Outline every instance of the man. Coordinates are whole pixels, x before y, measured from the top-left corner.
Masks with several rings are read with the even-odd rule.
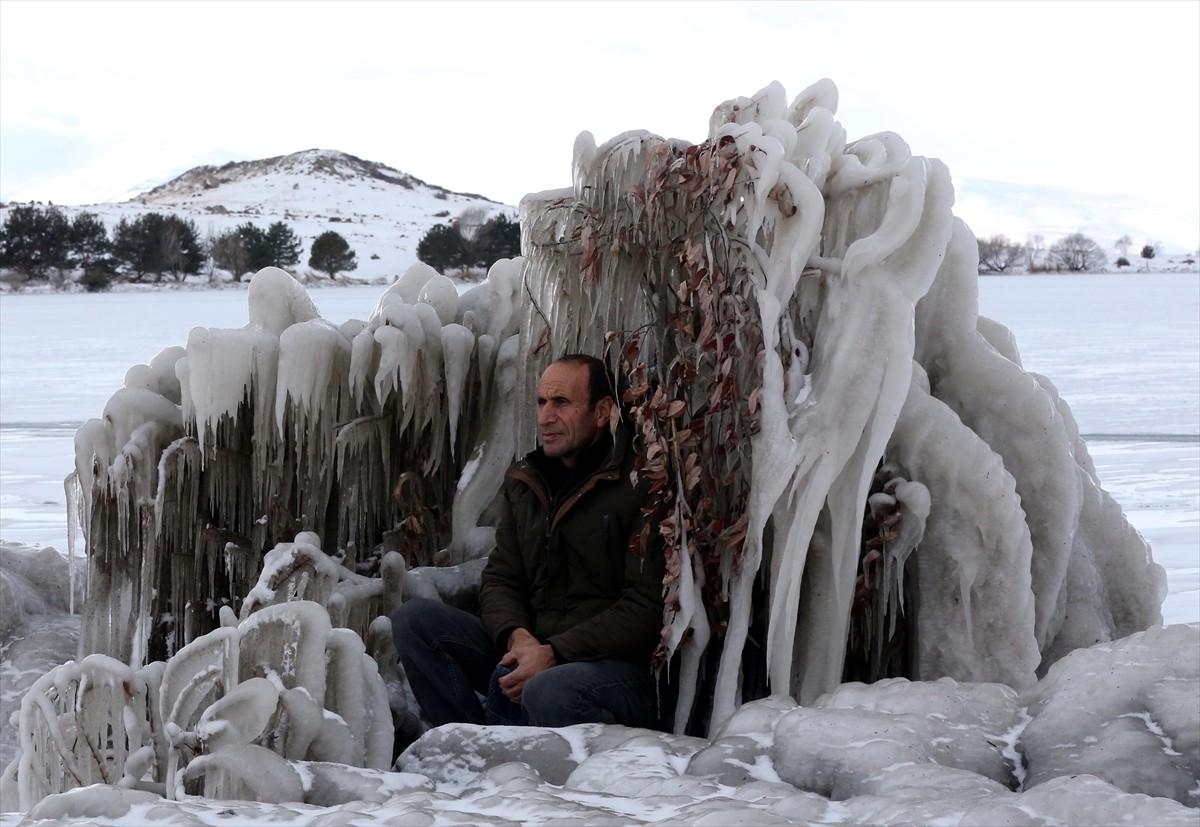
[[[658,723],[657,684],[649,663],[663,627],[662,554],[632,552],[630,539],[640,531],[645,490],[630,483],[634,459],[629,429],[608,427],[615,402],[604,363],[592,356],[570,355],[553,362],[542,375],[538,390],[538,425],[542,445],[509,468],[503,487],[503,509],[496,533],[496,546],[483,570],[480,595],[482,618],[432,600],[407,601],[392,618],[395,644],[416,699],[434,726],[453,721],[561,726],[595,721],[653,728]],[[482,705],[475,692],[487,696]]]

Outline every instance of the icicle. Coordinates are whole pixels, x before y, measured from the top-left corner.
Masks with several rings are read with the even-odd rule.
[[[519,372],[518,358],[520,347],[519,336],[511,336],[500,346],[492,381],[491,403],[483,413],[485,419],[476,448],[461,475],[453,501],[451,555],[453,562],[460,563],[489,549],[491,532],[478,526],[479,517],[498,491],[508,466],[515,454],[517,405],[515,397]]]
[[[788,184],[798,211],[777,223],[775,242],[763,285],[756,290],[762,332],[764,337],[760,429],[751,441],[754,463],[751,482],[745,557],[730,597],[730,620],[716,684],[712,721],[717,722],[726,719],[735,710],[741,653],[748,632],[753,580],[762,561],[763,538],[768,520],[792,480],[806,480],[807,472],[801,462],[814,462],[823,454],[815,448],[806,451],[793,434],[804,432],[794,424],[789,429],[790,409],[785,393],[784,371],[776,340],[784,303],[789,301],[803,269],[803,264],[816,250],[825,216],[824,203],[812,183],[798,174],[789,174]],[[816,518],[817,503],[800,516],[808,529],[796,535],[787,525],[795,526],[795,519],[779,523],[776,536],[788,537],[791,560],[802,568],[802,556],[807,552],[807,537]],[[783,548],[776,548],[773,567],[789,555]],[[786,681],[779,685],[780,675],[774,671],[771,677],[777,691],[783,691]]]
[[[83,516],[81,511],[82,505],[82,494],[78,472],[72,472],[64,479],[64,489],[67,508],[67,523],[68,533],[67,537],[69,572],[69,614],[73,616],[75,612],[75,593],[77,584],[76,563],[76,556],[77,536],[80,522]]]
[[[415,307],[402,304],[388,306],[380,318],[381,324],[375,331],[374,336],[381,349],[378,373],[375,378],[376,393],[382,403],[394,388],[401,394],[398,404],[402,415],[397,430],[402,433],[408,428],[414,414],[417,378],[421,369],[417,353],[424,345],[424,329]]]
[[[486,334],[496,341],[503,341],[517,332],[517,316],[514,312],[520,301],[521,280],[524,260],[520,258],[499,260],[493,264],[489,271],[487,280],[489,300],[488,304],[489,316]]]
[[[348,381],[351,397],[359,410],[363,409],[367,389],[372,387],[372,380],[378,372],[378,362],[379,354],[372,329],[368,326],[352,338],[351,345],[351,354]]]
[[[407,362],[407,337],[400,328],[389,325],[383,325],[372,331],[371,336],[377,348],[373,348],[372,352],[378,352],[378,357],[374,377],[374,392],[381,406],[386,405],[393,392],[398,391],[401,383],[399,376],[401,366]],[[366,353],[365,344],[358,352]]]
[[[289,327],[280,337],[275,406],[277,427],[283,431],[283,414],[288,401],[298,410],[301,418],[301,427],[314,427],[327,415],[337,418],[339,404],[343,395],[343,382],[348,375],[351,353],[350,343],[338,328],[323,319],[316,319]],[[300,443],[305,444],[316,438],[314,434],[305,433]]]
[[[234,419],[243,400],[250,400],[254,404],[255,432],[265,434],[274,419],[276,387],[276,369],[279,345],[278,335],[259,329],[211,329],[198,327],[189,332],[186,360],[179,360],[184,369],[179,376],[181,383],[186,382],[185,399],[189,399],[202,453],[215,437],[222,418]]]
[[[436,310],[429,304],[419,303],[413,308],[422,330],[416,367],[421,371],[416,400],[419,411],[418,430],[433,425],[432,445],[429,451],[436,462],[429,472],[435,471],[440,457],[446,419],[444,376],[442,346],[442,323]]]
[[[904,567],[907,559],[922,540],[931,503],[928,489],[922,483],[896,478],[884,485],[884,491],[894,491],[895,497],[882,493],[867,499],[874,513],[877,505],[871,501],[878,497],[887,499],[898,512],[899,524],[895,536],[885,542],[883,549],[882,574],[876,586],[876,600],[870,662],[873,674],[879,674],[883,645],[895,635],[898,617],[905,613],[904,598]],[[969,607],[967,613],[967,638],[971,639]],[[885,620],[890,621],[888,628],[884,628]]]
[[[705,576],[702,557],[694,554],[690,559],[690,567],[686,565],[682,569],[690,569],[689,583],[691,595],[689,600],[693,605],[688,623],[692,631],[692,636],[682,642],[683,655],[680,662],[679,675],[679,694],[676,705],[673,727],[675,734],[683,734],[691,715],[699,682],[701,659],[705,652],[712,636],[706,609],[704,605],[702,588]]]
[[[459,324],[446,324],[441,333],[441,338],[445,377],[445,392],[448,423],[450,455],[454,454],[464,390],[464,384],[475,347],[476,339],[469,330]]]

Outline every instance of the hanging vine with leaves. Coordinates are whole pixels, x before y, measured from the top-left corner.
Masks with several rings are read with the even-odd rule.
[[[726,215],[735,200],[753,197],[752,156],[742,156],[732,138],[681,148],[665,141],[650,146],[641,180],[628,184],[613,205],[613,192],[591,193],[593,204],[576,202],[575,234],[582,246],[580,265],[584,284],[594,284],[614,269],[617,257],[644,261],[644,292],[657,319],[634,331],[610,331],[607,342],[619,348],[619,368],[629,383],[622,400],[636,429],[639,447],[636,473],[649,484],[648,522],[634,542],[643,553],[657,530],[666,558],[666,604],[671,617],[657,655],[660,665],[700,626],[719,635],[727,615],[725,585],[740,563],[747,529],[746,504],[749,491],[750,439],[756,429],[763,340],[749,276],[755,266]],[[689,605],[689,586],[701,595],[700,606]]]

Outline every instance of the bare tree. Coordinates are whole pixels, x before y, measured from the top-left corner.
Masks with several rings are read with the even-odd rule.
[[[1093,240],[1081,233],[1073,233],[1054,243],[1050,248],[1050,259],[1072,272],[1082,272],[1098,270],[1106,264],[1107,260],[1099,245]]]
[[[1043,235],[1028,235],[1025,244],[1027,265],[1030,272],[1035,272],[1044,268],[1045,262],[1045,243]]]
[[[179,226],[175,224],[164,224],[160,239],[160,258],[163,267],[174,275],[177,280],[183,280],[184,276],[182,272],[183,254],[183,244]],[[161,279],[160,272],[156,281]]]
[[[469,245],[475,240],[488,218],[488,209],[481,206],[474,206],[466,209],[454,220],[452,226]]]
[[[216,274],[217,265],[214,256],[214,249],[218,242],[219,235],[213,223],[209,222],[207,225],[206,232],[203,242],[203,250],[206,254],[207,270],[207,276],[210,283],[215,283],[219,280]]]
[[[240,282],[244,273],[250,269],[249,256],[241,235],[237,229],[230,229],[223,232],[215,239],[210,248],[210,255],[216,267],[230,272],[235,280]]]
[[[1005,235],[996,235],[989,238],[982,238],[977,240],[979,255],[979,272],[1004,273],[1008,268],[1018,264],[1025,258],[1025,250],[1022,245],[1010,241]]]
[[[1114,247],[1118,252],[1121,258],[1127,258],[1128,256],[1129,250],[1133,242],[1131,237],[1127,234],[1125,234],[1114,242]]]

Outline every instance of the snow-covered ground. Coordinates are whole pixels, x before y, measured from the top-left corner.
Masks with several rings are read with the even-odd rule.
[[[102,787],[49,799],[29,816],[42,824],[84,816],[90,823],[621,823],[1110,823],[1118,817],[1139,824],[1196,824],[1196,812],[1161,798],[1125,795],[1107,781],[1127,781],[1166,754],[1180,756],[1158,784],[1132,784],[1155,795],[1200,798],[1196,745],[1163,741],[1161,716],[1139,723],[1143,707],[1163,713],[1195,702],[1196,632],[1178,627],[1076,655],[1024,695],[993,685],[979,689],[945,683],[841,690],[818,710],[798,710],[785,698],[750,704],[710,742],[593,726],[554,732],[446,728],[417,743],[394,774],[368,773],[324,785],[310,783],[305,804],[256,804],[204,801],[173,804],[146,793]],[[1048,376],[1071,406],[1105,487],[1120,502],[1168,572],[1167,624],[1200,622],[1200,273],[980,278],[980,311],[1013,329],[1026,368]],[[0,296],[0,535],[4,540],[66,547],[65,501],[61,482],[72,466],[73,432],[85,419],[97,416],[129,367],[184,341],[191,326],[236,327],[246,323],[245,293],[235,290]],[[6,641],[0,695],[5,719],[28,677],[71,655],[75,627],[58,611],[52,629],[26,616],[20,662]],[[336,322],[369,314],[382,287],[326,288],[310,292],[323,316]],[[26,581],[64,570],[58,558],[50,556],[21,572]],[[1195,791],[1175,791],[1173,779],[1190,779]],[[1025,758],[1014,760],[1011,748],[1020,733]],[[308,769],[318,781],[334,771],[314,764]],[[1028,772],[1027,792],[1009,790]],[[855,721],[857,737],[846,738],[847,717]],[[837,738],[821,739],[820,732],[837,726]],[[1100,672],[1110,680],[1083,680]],[[59,592],[51,609],[68,599]]]

